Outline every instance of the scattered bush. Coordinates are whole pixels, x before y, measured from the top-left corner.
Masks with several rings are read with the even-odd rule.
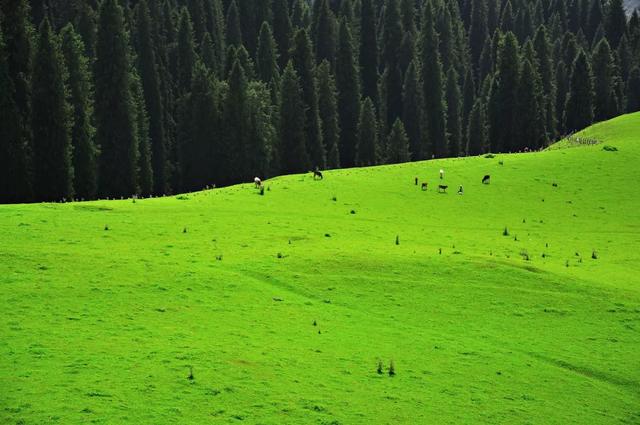
[[[332,199],[333,202],[337,202],[337,197],[335,196],[333,196]]]
[[[183,229],[183,233],[187,233],[187,227],[184,227]]]
[[[502,234],[504,235],[502,236],[509,236],[509,232],[507,227],[505,225],[505,227]]]
[[[193,368],[191,365],[189,368],[190,370],[188,378],[188,380],[193,381],[195,379],[194,376],[193,372]]]
[[[592,256],[591,258],[595,260],[597,260],[598,259],[598,255],[596,251],[594,249],[592,252]]]
[[[314,327],[317,326],[317,321],[315,320],[314,319],[313,324]]]
[[[107,225],[105,225],[104,230],[107,231],[109,230],[109,226]]]
[[[278,252],[277,254],[277,258],[280,259],[284,258],[284,255],[282,253]]]
[[[527,251],[526,250],[522,250],[520,254],[524,261],[530,261],[530,257]]]
[[[326,233],[323,235],[327,238],[330,238],[331,236],[331,234],[327,233]]]
[[[377,370],[376,370],[379,375],[383,374],[383,364],[381,360],[379,360],[377,366]]]
[[[495,158],[495,155],[494,155],[490,153],[488,154],[487,154],[483,157],[489,159]]]
[[[351,214],[353,215],[357,213],[356,212],[355,210],[351,210],[350,213]]]
[[[612,146],[608,145],[605,145],[603,148],[604,152],[605,151],[615,152],[618,151],[617,147]]]
[[[499,161],[499,165],[502,165],[500,166],[504,165],[504,163],[501,159],[501,161]]]
[[[390,362],[388,373],[390,377],[392,377],[396,375],[395,367],[394,362],[392,359]]]
[[[217,261],[221,261],[223,260],[223,256],[221,253],[220,255],[216,255],[216,257],[215,257]]]
[[[399,237],[399,235],[397,235],[395,240],[395,244],[398,245],[400,244]]]
[[[554,182],[552,184],[553,187],[558,187],[558,184]]]

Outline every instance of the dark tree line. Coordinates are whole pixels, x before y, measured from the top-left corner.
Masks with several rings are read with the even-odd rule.
[[[640,110],[640,17],[637,11],[627,17],[619,0],[31,0],[1,0],[0,5],[0,203],[160,195],[224,185],[284,173],[304,172],[315,168],[363,166],[433,158],[542,148],[563,135],[622,113]]]

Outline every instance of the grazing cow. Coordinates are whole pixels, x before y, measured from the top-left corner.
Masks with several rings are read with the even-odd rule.
[[[427,182],[423,182],[421,186],[422,190],[425,191],[428,189],[428,184]]]
[[[443,169],[440,169],[439,176],[440,174],[440,178],[441,180],[444,179],[444,175],[445,173]]]
[[[490,175],[485,175],[482,180],[482,184],[490,184]]]
[[[446,191],[448,187],[447,185],[439,185],[438,188],[438,192],[445,193],[446,193]]]
[[[316,169],[313,173],[314,173],[314,177],[313,175],[314,180],[323,180],[323,176],[322,172]]]
[[[254,179],[255,187],[258,188],[262,187],[262,182],[260,178],[259,177],[255,177]]]

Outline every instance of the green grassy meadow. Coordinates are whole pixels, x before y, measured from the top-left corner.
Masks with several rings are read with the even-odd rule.
[[[311,174],[280,177],[267,181],[264,197],[251,184],[157,199],[0,206],[0,424],[192,424],[219,423],[290,424],[639,424],[640,412],[640,112],[590,127],[582,135],[603,141],[601,145],[572,147],[562,143],[544,152],[455,159],[326,172],[324,181],[314,181]],[[439,168],[444,168],[448,194],[437,194]],[[426,192],[413,184],[416,176],[430,184]],[[490,185],[480,184],[485,173],[493,177]],[[385,373],[393,359],[396,376]],[[383,375],[375,372],[379,360],[384,363]],[[617,147],[617,152],[603,150],[604,145]]]

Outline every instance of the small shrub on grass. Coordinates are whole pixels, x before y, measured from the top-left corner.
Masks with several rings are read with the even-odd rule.
[[[332,199],[333,202],[337,202],[337,197],[335,196],[333,196]]]
[[[105,225],[104,228],[105,231],[108,231],[109,230],[109,226],[107,225]]]
[[[330,238],[331,236],[331,234],[327,233],[326,233],[323,235],[327,238]]]
[[[565,264],[565,268],[566,266],[568,269],[569,265],[569,260],[566,260]]]
[[[400,244],[399,237],[399,235],[397,235],[395,240],[395,244],[398,245]]]
[[[194,376],[193,372],[193,368],[191,365],[189,368],[190,370],[188,378],[188,380],[193,381],[195,379]]]
[[[388,373],[390,377],[392,377],[396,375],[395,366],[394,362],[392,359],[390,362]]]
[[[187,227],[184,227],[183,230],[183,234],[186,233],[187,233]]]
[[[277,258],[279,259],[283,259],[285,257],[284,254],[283,254],[279,252],[277,254]]]
[[[351,210],[350,213],[351,214],[353,215],[357,213],[356,212],[355,210]]]
[[[525,249],[523,252],[522,250],[520,254],[524,261],[530,261],[530,257],[527,251]]]
[[[596,251],[594,249],[592,252],[592,256],[591,258],[595,260],[597,260],[598,259],[598,255]]]
[[[495,155],[494,155],[490,153],[488,154],[487,154],[483,157],[489,159],[495,158]]]
[[[504,165],[504,163],[501,159],[501,161],[499,161],[499,165],[502,165],[500,166]]]
[[[377,369],[376,370],[379,375],[383,374],[383,364],[381,360],[379,360],[377,365]]]
[[[216,255],[216,257],[215,257],[217,261],[221,261],[223,260],[223,256],[221,253],[220,255]]]
[[[313,324],[314,327],[317,326],[317,321],[315,320],[314,319]]]
[[[502,236],[509,236],[509,232],[507,227],[505,225],[505,227],[502,234],[504,235]]]
[[[260,189],[259,194],[262,196],[264,196],[264,190],[265,192],[264,186],[261,186]]]
[[[603,148],[604,151],[607,151],[614,152],[619,150],[616,147],[608,145],[605,145]]]

